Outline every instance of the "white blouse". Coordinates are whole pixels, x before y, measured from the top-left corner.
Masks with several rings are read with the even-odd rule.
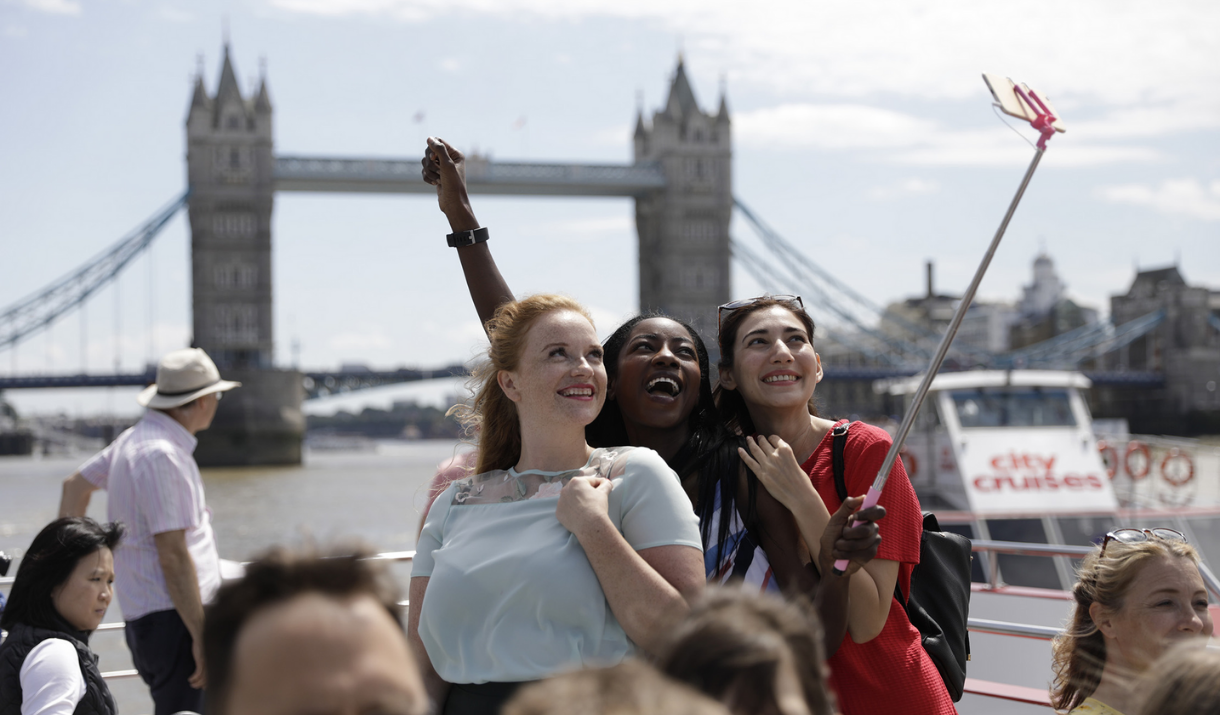
[[[75,646],[66,640],[55,638],[48,638],[34,647],[26,657],[19,674],[23,697],[20,715],[71,715],[86,692],[86,686]]]

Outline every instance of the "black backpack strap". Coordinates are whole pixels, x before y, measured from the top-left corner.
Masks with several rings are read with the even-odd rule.
[[[833,440],[832,447],[832,465],[836,491],[841,503],[848,497],[847,489],[845,483],[845,466],[844,453],[848,430],[850,422],[845,422],[834,427],[832,431]]]

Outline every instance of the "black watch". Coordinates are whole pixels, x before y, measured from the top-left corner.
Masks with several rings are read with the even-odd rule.
[[[465,247],[484,242],[489,239],[489,231],[484,226],[473,230],[458,231],[447,235],[447,245],[454,248]]]

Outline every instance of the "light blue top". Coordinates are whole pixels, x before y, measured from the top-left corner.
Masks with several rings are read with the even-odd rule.
[[[456,481],[439,496],[429,513],[417,546],[411,577],[430,577],[420,612],[419,634],[438,676],[451,683],[472,683],[535,680],[566,670],[615,664],[635,650],[610,609],[600,584],[578,540],[554,516],[560,487],[573,476],[604,476],[615,484],[609,498],[609,517],[635,551],[669,544],[701,548],[697,518],[677,477],[656,452],[647,448],[596,449],[584,468],[563,472],[498,470]]]

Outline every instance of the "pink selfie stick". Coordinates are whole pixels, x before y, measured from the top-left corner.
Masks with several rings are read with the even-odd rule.
[[[995,235],[955,313],[946,333],[943,337],[918,388],[872,485],[866,495],[861,509],[869,508],[877,503],[915,418],[943,361],[1014,213],[1046,149],[1046,142],[1056,131],[1050,126],[1056,119],[1037,95],[1030,90],[1028,94],[1016,85],[1015,90],[1037,115],[1030,124],[1041,133],[1034,157]],[[841,575],[847,568],[849,560],[841,559],[834,562],[834,572]],[[861,522],[853,521],[853,527]]]

